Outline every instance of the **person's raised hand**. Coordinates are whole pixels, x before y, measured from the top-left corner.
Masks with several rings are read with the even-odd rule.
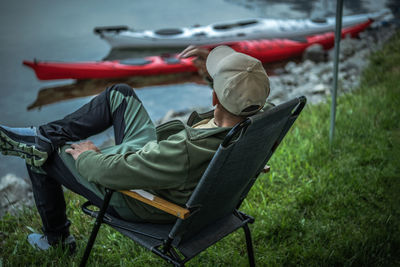
[[[195,57],[194,61],[193,62],[197,68],[200,75],[209,80],[212,80],[207,70],[206,65],[206,60],[210,52],[209,50],[205,48],[192,45],[191,45],[186,48],[180,53],[179,52],[178,57],[184,58]]]
[[[84,141],[84,142],[72,144],[70,148],[66,149],[65,152],[71,154],[74,159],[77,160],[77,159],[81,153],[91,150],[99,153],[100,151],[98,147],[93,144],[93,142],[89,141]]]

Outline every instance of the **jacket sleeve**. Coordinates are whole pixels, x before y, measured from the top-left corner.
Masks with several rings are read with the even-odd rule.
[[[93,182],[115,190],[130,189],[167,189],[183,187],[186,181],[188,173],[188,159],[186,139],[173,134],[169,139],[158,142],[149,142],[140,150],[136,152],[121,154],[107,154],[97,153],[93,151],[86,151],[79,156],[76,162],[76,166],[79,173],[90,182]]]

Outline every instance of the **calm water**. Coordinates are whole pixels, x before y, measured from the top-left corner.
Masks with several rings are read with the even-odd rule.
[[[157,29],[167,27],[176,27],[204,24],[240,18],[259,17],[286,18],[301,18],[334,14],[335,8],[331,0],[310,1],[306,0],[289,0],[285,1],[271,0],[255,0],[251,1],[235,0],[173,0],[169,1],[161,0],[141,1],[123,0],[112,2],[103,0],[67,1],[41,0],[0,1],[0,68],[1,72],[0,87],[0,123],[11,126],[22,126],[39,125],[51,120],[59,119],[88,101],[92,97],[86,97],[53,104],[27,112],[27,107],[34,101],[40,88],[71,83],[71,81],[45,82],[38,81],[31,70],[22,66],[22,60],[35,58],[47,60],[75,61],[100,60],[106,57],[110,52],[108,45],[92,33],[95,26],[124,25],[139,29]],[[209,106],[211,99],[211,92],[207,87],[189,83],[181,85],[150,87],[137,92],[154,120],[160,119],[169,109],[179,110],[199,106]],[[344,14],[349,14],[375,11],[384,7],[394,1],[355,1],[345,2]],[[24,163],[20,158],[0,156],[0,178],[10,172],[22,177],[27,176]],[[102,136],[95,140],[101,142]]]

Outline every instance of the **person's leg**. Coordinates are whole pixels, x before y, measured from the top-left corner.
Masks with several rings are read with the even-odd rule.
[[[138,149],[144,146],[148,141],[156,139],[156,134],[155,127],[141,101],[131,87],[124,85],[120,85],[117,90],[110,91],[109,98],[110,107],[114,121],[113,125],[116,145],[118,145],[134,141]]]
[[[41,126],[37,130],[35,127],[27,128],[12,128],[0,125],[0,150],[3,154],[10,155],[19,156],[25,159],[28,164],[38,167],[44,164],[50,154],[58,147],[68,142],[83,140],[90,136],[101,132],[111,126],[114,126],[116,143],[119,144],[128,140],[134,140],[137,149],[144,145],[147,141],[156,139],[155,128],[142,104],[131,87],[123,84],[118,84],[110,87],[76,111],[68,115],[63,119],[51,122]]]
[[[61,120],[50,123],[40,127],[41,132],[46,138],[50,139],[55,146],[59,146],[66,142],[83,139],[90,135],[102,131],[110,125],[114,126],[116,144],[124,146],[120,143],[127,142],[140,147],[149,141],[156,139],[155,128],[141,102],[137,97],[132,88],[124,85],[118,85],[109,88],[80,109]],[[42,167],[46,174],[39,174],[32,171],[28,168],[32,180],[36,203],[43,222],[43,231],[50,244],[69,235],[69,222],[65,213],[65,202],[61,185],[86,198],[96,206],[100,206],[103,200],[101,194],[88,185],[84,186],[81,180],[77,180],[73,171],[66,166],[64,162],[57,153],[53,153]],[[111,205],[107,212],[115,216],[120,217]]]
[[[63,191],[60,183],[59,183],[54,179],[43,173],[38,173],[31,170],[30,166],[27,166],[28,173],[31,179],[33,192],[36,205],[43,222],[43,227],[45,228],[45,232],[51,235],[52,232],[61,232],[69,223],[65,214],[66,204],[63,195]],[[68,231],[65,231],[65,234],[68,234]]]
[[[69,233],[70,222],[66,215],[66,205],[62,188],[63,185],[70,190],[84,197],[97,206],[101,206],[102,202],[102,198],[78,182],[70,170],[65,165],[58,154],[54,153],[49,158],[42,168],[45,172],[40,172],[27,165],[29,175],[32,182],[32,186],[35,202],[37,208],[43,224],[42,230],[44,235],[35,233],[28,236],[28,240],[30,244],[42,250],[46,250],[52,246],[61,244],[68,247],[72,252],[76,245],[73,236]],[[120,217],[111,205],[106,212],[116,217]]]
[[[77,194],[82,196],[87,199],[93,204],[100,207],[103,201],[101,197],[85,186],[77,180],[72,170],[69,169],[64,162],[56,152],[48,160],[42,168],[46,173],[48,178],[64,186],[68,189]],[[114,216],[119,217],[118,213],[110,206],[107,212]],[[58,198],[64,198],[63,194],[61,194],[56,197],[55,194],[51,194],[54,198],[55,201]],[[61,201],[58,202],[60,210],[63,210],[65,216],[65,208],[62,207]],[[58,218],[65,218],[64,222],[66,221],[66,217],[60,216]],[[42,194],[45,194],[49,191],[43,192],[42,190]],[[52,217],[49,214],[48,218]],[[53,228],[58,229],[57,226]],[[46,209],[52,212],[52,210]],[[53,214],[56,214],[55,210]],[[54,220],[55,222],[58,220]]]
[[[28,236],[28,241],[35,247],[45,250],[56,244],[60,243],[64,244],[66,237],[69,243],[72,236],[69,233],[70,222],[67,218],[66,213],[66,206],[63,191],[61,185],[89,200],[94,206],[101,207],[105,193],[105,188],[89,182],[79,175],[75,168],[74,161],[70,155],[63,153],[63,158],[57,153],[53,153],[42,167],[43,172],[38,174],[37,169],[32,170],[28,164],[28,171],[32,182],[35,201],[38,210],[43,223],[43,235],[34,233]],[[120,218],[119,210],[127,212],[127,208],[124,200],[120,193],[116,192],[111,200],[110,205],[107,210],[107,213],[115,217]],[[141,218],[136,216],[132,211],[129,216],[130,220],[137,221],[141,221]],[[68,244],[70,250],[75,249],[75,242],[73,238],[73,244]]]
[[[61,184],[44,173],[39,173],[31,170],[31,166],[27,165],[28,173],[32,183],[32,188],[36,206],[42,221],[42,230],[44,234],[34,233],[28,235],[28,242],[34,247],[41,250],[46,250],[55,245],[60,245],[69,250],[71,253],[75,251],[76,247],[76,243],[74,237],[69,232],[70,221],[66,218],[66,205]]]
[[[126,136],[127,130],[131,138],[139,137],[143,135],[140,131],[143,131],[142,126],[153,128],[148,131],[151,134],[155,130],[148,115],[141,102],[132,88],[124,84],[118,84],[109,87],[104,91],[79,109],[60,120],[54,121],[39,127],[41,133],[50,140],[54,146],[58,147],[65,144],[66,142],[83,140],[93,135],[100,133],[105,130],[110,126],[114,127],[115,138],[116,144],[120,144]]]

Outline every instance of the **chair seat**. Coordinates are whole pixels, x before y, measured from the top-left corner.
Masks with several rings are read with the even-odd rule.
[[[114,217],[107,214],[104,222],[118,231],[124,235],[130,238],[136,242],[150,250],[158,247],[163,244],[164,240],[168,240],[168,235],[172,228],[174,224],[172,223],[168,224],[146,223],[140,223],[130,222],[124,221]]]
[[[187,240],[180,242],[177,248],[185,257],[185,261],[189,260],[198,254],[202,251],[214,244],[226,236],[235,231],[247,223],[253,223],[253,218],[247,216],[243,219],[239,218],[233,214],[231,214],[213,223],[202,230]]]
[[[254,219],[242,213],[243,219],[233,214],[230,214],[208,226],[193,236],[181,242],[177,237],[172,244],[185,258],[184,262],[189,260],[210,246],[214,244],[224,237],[235,231],[247,223],[252,223]],[[160,247],[168,237],[168,236],[174,224],[139,223],[127,222],[116,218],[107,214],[104,222],[113,228],[151,251]]]

